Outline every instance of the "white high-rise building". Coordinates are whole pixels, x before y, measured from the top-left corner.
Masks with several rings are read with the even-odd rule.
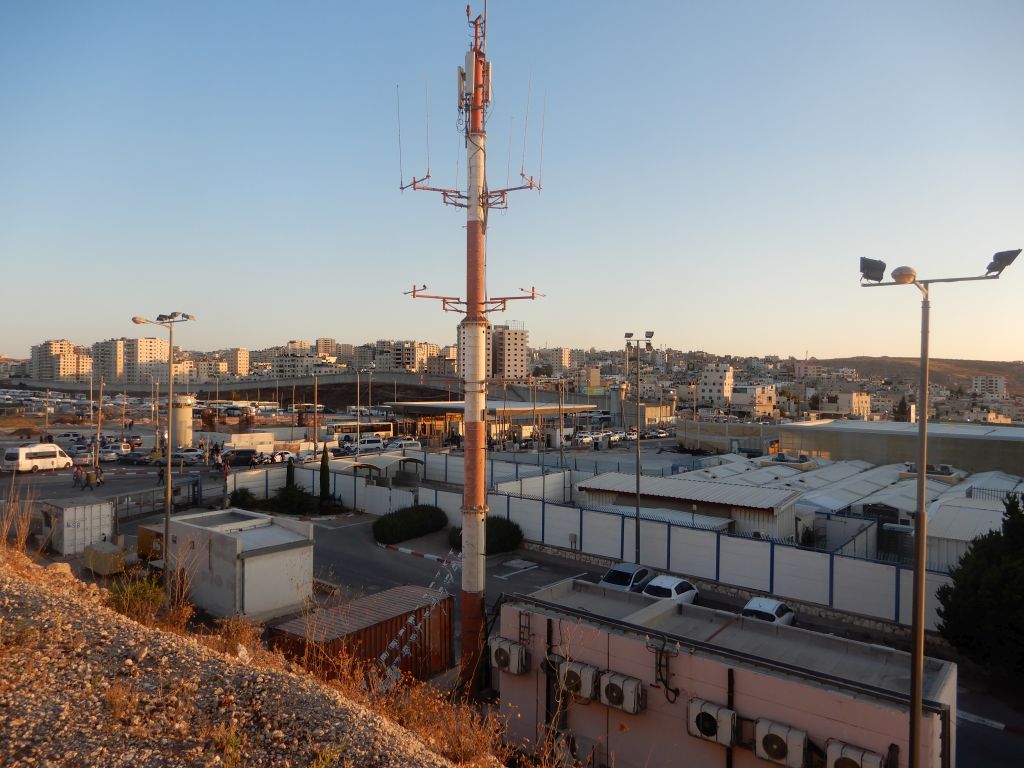
[[[699,402],[709,404],[716,407],[724,406],[729,404],[732,396],[734,371],[731,365],[723,363],[715,363],[706,367],[702,373],[698,382],[697,395]]]
[[[124,375],[126,383],[137,384],[148,383],[150,375],[160,381],[167,382],[168,340],[163,338],[147,337],[148,338],[125,339],[124,348]]]
[[[971,392],[981,394],[988,395],[995,398],[1005,399],[1007,396],[1007,379],[1003,376],[996,376],[985,375],[972,377]]]
[[[125,381],[125,343],[127,339],[123,338],[117,339],[111,339],[94,343],[92,347],[93,367],[94,375],[102,376],[107,383],[121,382]]]
[[[526,379],[529,375],[527,350],[529,333],[521,324],[495,325],[491,330],[490,354],[492,358],[491,370],[494,376],[510,379]]]

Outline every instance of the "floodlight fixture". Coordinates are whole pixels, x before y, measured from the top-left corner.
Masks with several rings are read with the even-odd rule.
[[[1015,260],[1017,256],[1022,252],[1020,248],[1015,250],[1009,250],[995,253],[992,260],[985,271],[987,275],[993,274],[998,275]]]
[[[884,261],[861,257],[860,260],[860,268],[862,280],[873,282],[881,282],[884,277],[886,266]]]

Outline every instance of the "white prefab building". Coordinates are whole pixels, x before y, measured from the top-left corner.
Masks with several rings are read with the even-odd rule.
[[[511,735],[532,747],[545,741],[575,756],[578,764],[639,768],[654,766],[726,766],[757,768],[765,766],[856,766],[902,768],[908,765],[910,654],[789,626],[780,626],[720,611],[606,589],[594,584],[567,580],[530,595],[507,600],[501,605],[500,624],[490,638],[490,659]],[[950,768],[956,764],[957,667],[949,662],[925,658],[920,766]]]
[[[297,611],[312,594],[313,570],[313,523],[282,517],[276,517],[234,508],[176,516],[170,522],[171,569],[185,568],[191,578],[190,597],[197,606],[217,617],[243,615],[263,620]]]

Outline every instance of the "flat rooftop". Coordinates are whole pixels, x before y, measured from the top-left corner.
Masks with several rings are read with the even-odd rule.
[[[803,431],[810,430],[846,433],[870,433],[890,436],[897,435],[917,436],[918,424],[908,422],[841,420],[822,420],[795,422],[779,425],[781,431]],[[962,439],[997,440],[1024,442],[1024,427],[1011,425],[1001,425],[974,423],[949,423],[929,420],[928,429],[929,437],[954,437]]]
[[[730,663],[771,669],[778,674],[788,675],[868,693],[885,693],[906,699],[910,692],[910,654],[883,646],[868,644],[789,626],[779,626],[700,606],[677,605],[669,601],[658,601],[639,594],[620,592],[582,581],[566,580],[528,595],[517,595],[508,602],[532,604],[539,612],[555,616],[559,614],[605,626],[612,632],[645,636],[656,634],[701,653],[728,655]],[[936,702],[954,667],[951,663],[926,657],[923,697]]]

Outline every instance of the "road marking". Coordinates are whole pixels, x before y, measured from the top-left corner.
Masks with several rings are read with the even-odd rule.
[[[495,578],[503,580],[507,580],[512,577],[538,568],[539,567],[536,563],[528,567],[524,568],[502,575],[496,575]]]
[[[992,728],[998,730],[1007,730],[1006,724],[960,710],[958,710],[957,715],[958,721],[963,721]]]

